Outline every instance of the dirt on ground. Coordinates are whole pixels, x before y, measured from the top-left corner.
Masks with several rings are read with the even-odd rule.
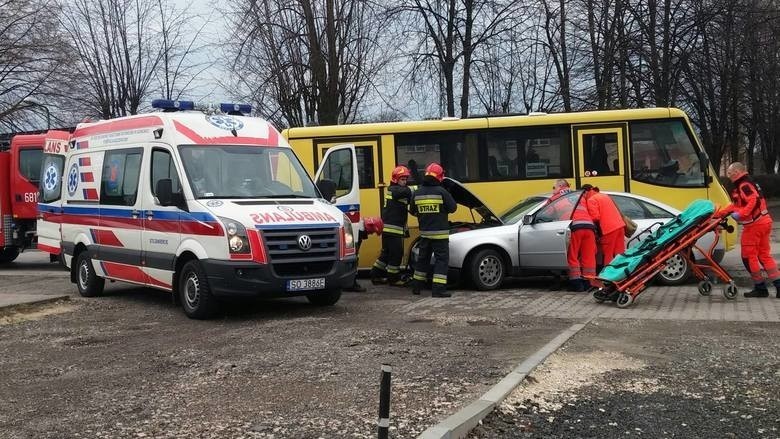
[[[693,322],[596,320],[544,363],[496,410],[471,433],[470,438],[614,438],[637,437],[668,438],[780,438],[780,325],[771,323],[723,322]]]
[[[165,293],[139,288],[111,290],[107,297],[88,299],[73,297],[69,302],[46,305],[24,315],[6,318],[0,326],[0,438],[120,437],[277,438],[375,438],[379,396],[380,368],[383,363],[392,364],[391,437],[413,437],[478,397],[522,361],[570,325],[572,320],[510,317],[503,310],[433,310],[421,318],[398,310],[418,298],[406,290],[372,287],[369,293],[347,293],[335,307],[320,308],[298,299],[228,305],[221,317],[207,322],[187,319]]]

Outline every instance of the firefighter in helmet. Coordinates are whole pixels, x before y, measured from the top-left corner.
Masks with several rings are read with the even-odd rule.
[[[374,284],[387,283],[394,286],[403,286],[404,284],[400,276],[400,264],[403,256],[404,240],[407,232],[406,228],[412,191],[407,185],[408,179],[411,174],[409,169],[399,164],[391,173],[391,183],[385,194],[385,202],[381,217],[383,222],[382,239],[382,249],[379,257],[372,266],[371,277]]]
[[[441,186],[444,175],[444,169],[437,163],[431,163],[426,167],[422,185],[414,192],[410,206],[410,212],[418,218],[420,235],[419,248],[419,253],[413,275],[413,294],[419,294],[427,278],[430,267],[430,260],[433,253],[434,261],[432,287],[432,297],[450,297],[450,293],[446,292],[448,266],[449,262],[449,226],[448,215],[456,211],[457,205],[451,194]]]

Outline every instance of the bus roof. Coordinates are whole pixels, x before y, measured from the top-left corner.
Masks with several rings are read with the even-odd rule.
[[[335,137],[347,135],[371,135],[401,133],[450,131],[454,130],[514,127],[519,126],[528,126],[595,123],[630,120],[674,118],[678,117],[687,118],[684,112],[676,108],[647,108],[645,109],[607,110],[564,113],[533,113],[529,115],[509,116],[495,116],[463,119],[453,118],[446,118],[439,120],[413,121],[322,126],[312,127],[298,127],[285,130],[284,135],[289,139],[317,137]]]

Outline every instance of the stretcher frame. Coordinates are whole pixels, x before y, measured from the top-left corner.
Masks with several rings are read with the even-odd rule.
[[[723,294],[726,299],[731,300],[735,299],[738,293],[738,289],[729,273],[714,259],[713,253],[720,240],[721,231],[725,230],[732,234],[735,228],[727,223],[727,217],[721,216],[716,212],[709,216],[705,217],[690,229],[674,240],[669,242],[652,256],[650,260],[641,265],[623,280],[617,282],[601,281],[602,285],[591,289],[594,300],[600,303],[610,300],[615,302],[619,308],[626,308],[632,305],[638,297],[657,274],[665,268],[669,260],[677,254],[685,258],[692,270],[692,274],[700,281],[697,286],[699,293],[703,296],[709,296],[713,288],[713,278],[707,274],[705,270],[711,271],[715,278],[724,283]],[[712,243],[706,251],[696,244],[699,239],[708,233],[714,233],[715,237]],[[697,262],[692,251],[697,249],[704,257],[703,263]],[[659,222],[653,224],[640,232],[639,236],[645,233],[652,233],[651,229],[655,226],[664,224]]]

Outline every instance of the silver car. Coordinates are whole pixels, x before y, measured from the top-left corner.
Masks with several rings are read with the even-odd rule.
[[[543,194],[524,199],[500,215],[496,215],[472,193],[457,181],[447,178],[442,182],[459,204],[471,210],[474,222],[452,222],[451,227],[449,264],[451,277],[455,280],[466,278],[479,290],[490,290],[500,287],[505,277],[547,274],[567,271],[566,252],[570,235],[569,220],[561,220],[561,211],[553,208],[558,201],[545,205],[551,194]],[[637,231],[627,242],[627,248],[637,244],[654,229],[680,213],[677,209],[654,200],[629,193],[605,192],[611,196],[622,212],[638,224]],[[678,285],[686,282],[692,273],[686,259],[677,254],[669,260],[665,269],[657,277],[658,282],[667,285]],[[707,234],[698,241],[697,246],[705,251],[709,249],[714,239],[714,234]],[[722,239],[713,250],[713,257],[719,261],[725,255]],[[558,200],[567,198],[576,201],[582,191],[573,191]],[[413,245],[410,260],[414,261],[417,251]]]

